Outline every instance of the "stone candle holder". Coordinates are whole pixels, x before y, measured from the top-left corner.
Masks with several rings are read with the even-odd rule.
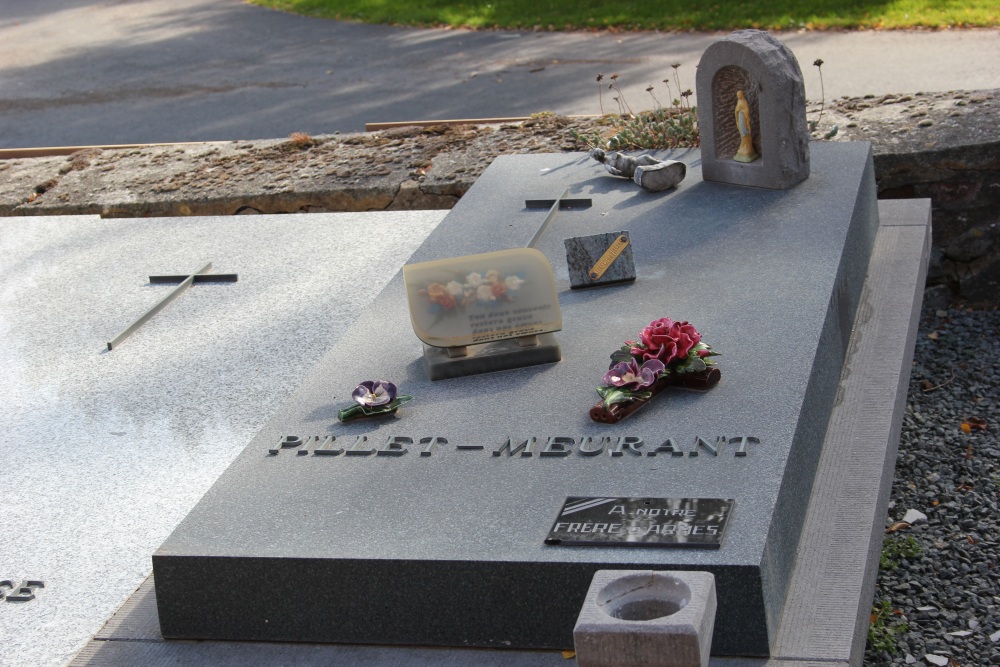
[[[595,573],[574,629],[574,640],[578,667],[638,667],[642,666],[683,667],[708,667],[717,604],[714,575],[706,572],[625,570],[600,570]]]

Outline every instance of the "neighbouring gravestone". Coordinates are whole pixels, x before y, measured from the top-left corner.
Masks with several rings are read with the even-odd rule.
[[[147,219],[102,219],[97,216],[33,216],[0,226],[0,419],[0,442],[7,480],[0,490],[0,531],[5,536],[0,563],[0,665],[64,665],[150,573],[149,557],[297,385],[296,378],[307,371],[391,277],[384,268],[400,266],[445,213],[425,211],[278,216]],[[214,259],[215,273],[195,273],[195,286],[109,351],[107,342],[176,288],[175,281],[192,277],[156,275],[199,268]],[[224,279],[223,272],[239,273],[239,282],[199,286],[200,281]]]
[[[807,178],[810,172],[809,146],[804,85],[798,62],[789,48],[766,32],[758,30],[740,30],[709,46],[699,62],[696,79],[703,176],[705,180],[776,189],[789,188]]]
[[[603,167],[582,154],[509,156],[496,161],[410,260],[417,264],[523,247],[531,240],[552,266],[563,317],[561,361],[489,374],[433,381],[425,368],[422,343],[411,331],[406,285],[398,274],[153,556],[157,603],[163,637],[172,638],[551,648],[569,648],[582,601],[597,569],[704,570],[715,576],[719,604],[712,648],[716,655],[767,655],[775,634],[828,417],[833,407],[878,220],[872,160],[868,144],[829,144],[813,149],[814,177],[789,190],[754,189],[689,179],[669,193],[651,194],[604,175]],[[722,381],[707,393],[666,390],[618,424],[597,423],[589,416],[612,351],[664,316],[693,323],[721,356]],[[634,283],[572,291],[563,239],[623,230],[636,247]],[[363,380],[388,380],[413,399],[390,416],[340,423],[336,416]],[[565,192],[592,199],[592,207],[547,219],[523,207],[525,192]],[[607,508],[608,521],[565,521],[560,517]],[[559,527],[581,539],[550,538],[558,522],[579,524]],[[688,168],[698,172],[698,152],[685,156]]]

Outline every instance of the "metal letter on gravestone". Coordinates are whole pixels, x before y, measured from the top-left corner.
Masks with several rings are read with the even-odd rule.
[[[425,345],[424,353],[430,378],[436,380],[560,361],[560,348],[552,333],[562,329],[562,316],[551,265],[542,253],[532,248],[499,251],[407,265],[403,269],[411,321],[415,333]]]
[[[757,30],[740,30],[709,46],[699,62],[696,81],[701,140],[702,173],[705,180],[784,190],[809,177],[809,134],[806,120],[805,93],[801,70],[791,50],[766,32]]]

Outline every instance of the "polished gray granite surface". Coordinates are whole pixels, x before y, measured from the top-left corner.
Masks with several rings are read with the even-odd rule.
[[[862,314],[854,330],[826,436],[784,606],[770,659],[712,658],[711,667],[844,667],[861,665],[903,412],[930,246],[930,200],[880,202],[880,227],[862,298]],[[575,664],[558,652],[483,649],[256,642],[197,642],[162,639],[153,580],[151,576],[74,659],[72,667],[131,667],[137,664],[173,664],[240,667],[249,664],[393,666],[489,665],[508,667]]]
[[[305,373],[369,303],[446,213],[442,211],[418,212],[118,220],[93,217],[5,218],[0,228],[0,452],[5,477],[0,489],[0,580],[38,579],[46,584],[29,603],[0,602],[0,665],[64,665],[151,572],[150,555],[300,382]],[[239,273],[239,282],[196,284],[110,353],[105,344],[175,287],[149,284],[149,275],[191,272],[211,261],[214,273]]]
[[[766,655],[775,633],[829,416],[833,406],[879,220],[869,144],[814,145],[811,177],[793,188],[779,191],[704,182],[697,150],[671,155],[688,163],[688,178],[676,190],[651,195],[582,154],[500,156],[414,255],[417,262],[525,246],[547,214],[525,208],[525,199],[568,194],[594,199],[589,209],[558,211],[534,245],[552,264],[563,318],[560,362],[437,382],[426,377],[420,341],[412,334],[402,278],[397,276],[314,368],[294,394],[153,556],[159,617],[164,637],[182,639],[308,641],[562,649],[571,646],[573,622],[596,569],[704,569],[717,576],[719,611],[713,650],[720,655]],[[722,381],[708,393],[667,392],[617,425],[595,423],[588,415],[612,351],[660,316],[690,321],[721,354]],[[736,506],[720,549],[550,545],[545,539],[567,497],[735,499]],[[563,238],[628,229],[634,248],[637,279],[633,284],[571,291]],[[336,415],[360,378],[389,378],[415,398],[390,419],[338,423]],[[357,448],[341,456],[309,446],[270,453],[287,436],[336,436],[335,447]],[[636,443],[634,447],[589,456],[583,450],[585,437]],[[572,444],[564,456],[543,456],[541,450],[552,437]],[[682,449],[682,458],[659,449],[669,437]],[[696,443],[725,439],[715,454]],[[260,596],[257,585],[295,593]],[[533,438],[536,444],[512,457],[512,449]],[[495,312],[516,314],[517,300]]]

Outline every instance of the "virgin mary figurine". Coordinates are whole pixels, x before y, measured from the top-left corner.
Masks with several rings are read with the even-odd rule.
[[[740,162],[747,163],[753,162],[761,156],[754,150],[750,118],[750,110],[748,102],[744,93],[742,90],[737,90],[737,96],[738,100],[735,109],[735,114],[736,124],[740,134],[741,139],[739,149],[733,157],[733,160]]]

